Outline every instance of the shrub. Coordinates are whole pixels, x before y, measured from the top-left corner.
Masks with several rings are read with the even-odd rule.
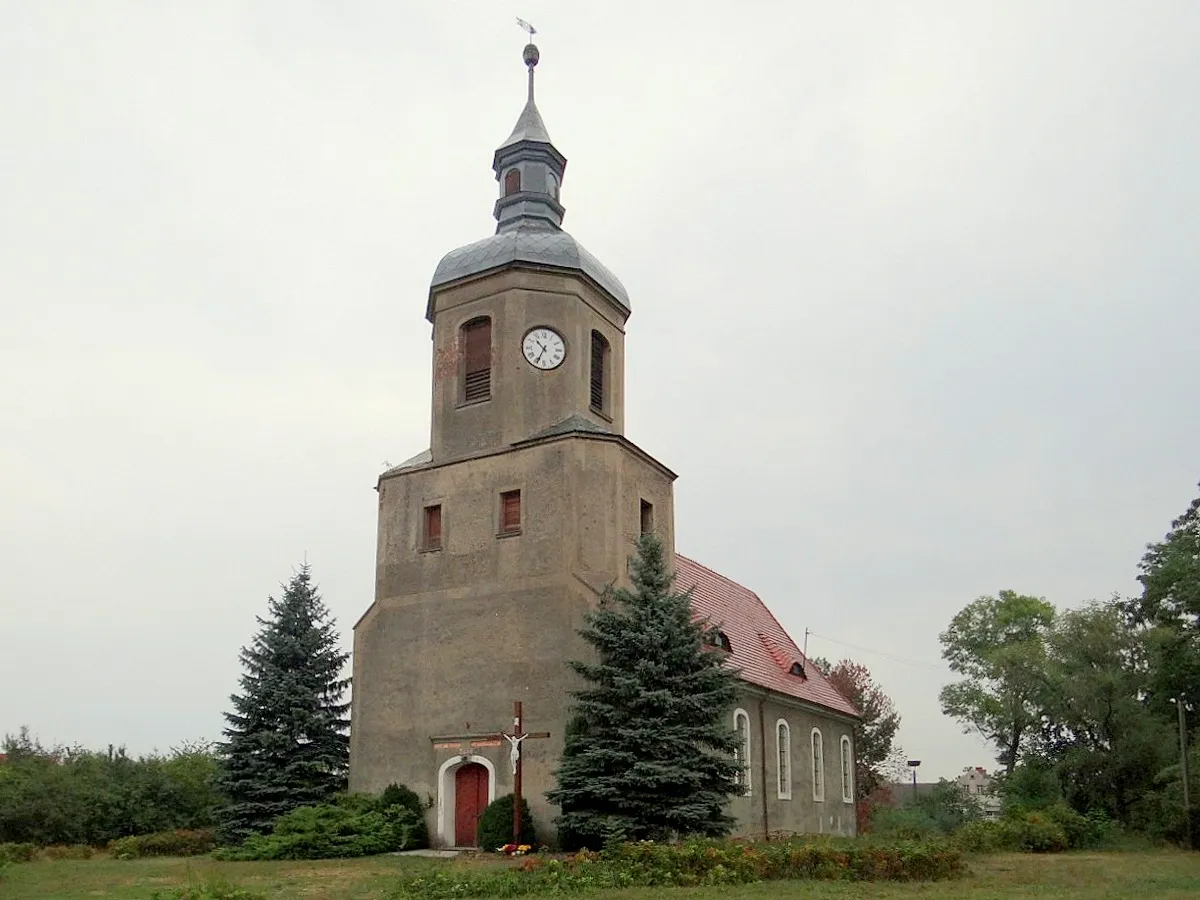
[[[769,880],[790,879],[926,881],[958,877],[964,870],[960,852],[942,842],[881,842],[846,840],[795,840],[765,843],[693,840],[678,844],[638,843],[612,844],[601,853],[583,851],[565,860],[526,858],[521,865],[501,870],[442,870],[400,882],[398,897],[447,898],[506,896],[575,892],[592,888],[613,888],[741,884]]]
[[[363,795],[342,795],[335,803],[297,808],[274,820],[270,834],[250,836],[241,846],[219,848],[214,855],[222,860],[290,860],[357,857],[418,848],[417,837],[424,833],[424,819],[403,806],[381,807],[377,799]]]
[[[266,895],[234,886],[225,882],[205,882],[200,884],[181,888],[176,888],[164,891],[155,891],[151,896],[151,900],[266,900]]]
[[[109,844],[108,851],[112,857],[118,859],[129,859],[158,856],[188,857],[207,854],[217,846],[214,829],[177,830],[117,839]]]
[[[425,818],[425,808],[415,791],[402,784],[392,783],[381,794],[379,800],[380,807],[384,809],[395,806],[411,810],[419,823],[411,836],[412,849],[429,847],[428,827]]]
[[[93,848],[85,844],[76,844],[72,845],[54,845],[42,848],[39,855],[45,860],[84,860],[92,858],[95,852]]]
[[[874,809],[872,823],[872,834],[902,840],[921,840],[933,837],[943,833],[936,820],[924,810],[911,807],[880,807]]]
[[[198,744],[174,750],[168,756],[152,755],[132,759],[121,749],[93,753],[77,747],[44,747],[24,730],[18,736],[5,738],[0,747],[9,757],[0,776],[0,842],[32,842],[41,846],[87,844],[98,847],[120,837],[182,827],[191,828],[210,826],[216,795],[211,779],[217,763],[207,746]]]
[[[520,840],[513,838],[513,794],[507,794],[497,798],[487,806],[479,820],[477,836],[480,847],[491,851],[510,843],[537,846],[536,831],[527,800],[522,796],[522,815]]]
[[[28,842],[9,842],[0,844],[0,862],[11,863],[28,862],[37,858],[37,848],[35,844]]]

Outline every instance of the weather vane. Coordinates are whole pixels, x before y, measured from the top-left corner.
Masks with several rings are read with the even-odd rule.
[[[518,25],[530,35],[530,40],[537,33],[536,28],[528,22],[518,17],[516,20]]]

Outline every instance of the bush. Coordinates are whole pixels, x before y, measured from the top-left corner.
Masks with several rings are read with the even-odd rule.
[[[35,844],[28,842],[9,842],[0,844],[0,862],[11,863],[28,862],[37,858],[37,848]]]
[[[415,816],[419,824],[411,835],[412,849],[429,847],[428,827],[425,818],[425,808],[416,792],[404,785],[392,783],[380,795],[379,804],[382,809],[395,806],[410,810]]]
[[[537,846],[536,831],[527,800],[522,796],[522,810],[521,833],[519,841],[513,838],[513,794],[507,794],[497,798],[487,806],[479,820],[477,835],[479,846],[484,849],[494,851],[503,846],[511,843]]]
[[[165,891],[155,891],[151,896],[151,900],[268,900],[264,894],[233,886],[225,882],[205,882],[198,885],[172,889]]]
[[[75,844],[73,845],[53,845],[41,849],[39,854],[42,859],[51,860],[88,860],[96,853],[93,848],[85,844]]]
[[[403,806],[382,807],[377,799],[364,795],[343,795],[332,804],[297,808],[276,819],[269,834],[252,836],[238,847],[219,848],[213,855],[222,860],[291,860],[358,857],[418,848],[417,838],[425,833],[424,819]]]
[[[1030,812],[1019,818],[1009,817],[1002,820],[972,823],[957,831],[952,841],[963,851],[977,853],[1008,852],[1031,852],[1036,853],[1059,852],[1069,849],[1081,849],[1095,845],[1089,842],[1095,832],[1088,819],[1067,809],[1049,808],[1039,812]]]
[[[942,835],[944,831],[934,817],[924,810],[911,807],[881,807],[874,809],[872,821],[872,834],[902,840],[921,840]]]
[[[658,844],[651,841],[611,845],[600,854],[583,851],[565,860],[526,858],[521,865],[501,870],[440,870],[431,875],[409,878],[401,883],[396,896],[430,898],[482,897],[575,892],[593,888],[612,888],[738,884],[785,879],[928,881],[957,877],[964,872],[961,853],[942,842],[892,842],[800,839],[766,843],[694,840],[678,844]]]
[[[211,825],[216,792],[211,780],[217,764],[208,746],[197,744],[173,750],[169,756],[154,755],[132,758],[120,749],[92,753],[81,748],[44,747],[24,730],[17,737],[6,737],[0,747],[9,757],[0,774],[0,842],[32,842],[41,846],[87,844],[100,848],[115,838],[176,828],[196,828]]]
[[[185,857],[203,855],[211,852],[217,846],[214,829],[175,830],[118,839],[110,843],[108,850],[112,857],[118,859],[130,859],[159,856]]]

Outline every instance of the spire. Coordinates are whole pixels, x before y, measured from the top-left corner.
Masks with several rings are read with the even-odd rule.
[[[528,91],[526,103],[510,135],[496,151],[493,166],[500,189],[500,196],[495,205],[494,214],[498,222],[497,233],[520,227],[554,230],[560,228],[565,211],[559,201],[559,192],[567,160],[554,146],[535,103],[534,84],[534,70],[541,56],[536,45],[528,43],[523,50],[523,60],[528,70]],[[520,24],[533,35],[534,30],[524,22]]]
[[[523,140],[530,140],[550,144],[551,140],[535,103],[534,89],[535,69],[540,57],[538,48],[530,42],[524,49],[523,58],[528,70],[528,94],[526,104],[512,132],[500,147],[502,149]]]

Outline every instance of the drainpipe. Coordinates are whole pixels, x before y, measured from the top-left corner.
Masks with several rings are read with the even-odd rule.
[[[764,840],[769,840],[769,828],[767,790],[767,760],[765,733],[765,695],[759,699],[760,747],[760,791],[762,799],[762,821],[764,836]]]

